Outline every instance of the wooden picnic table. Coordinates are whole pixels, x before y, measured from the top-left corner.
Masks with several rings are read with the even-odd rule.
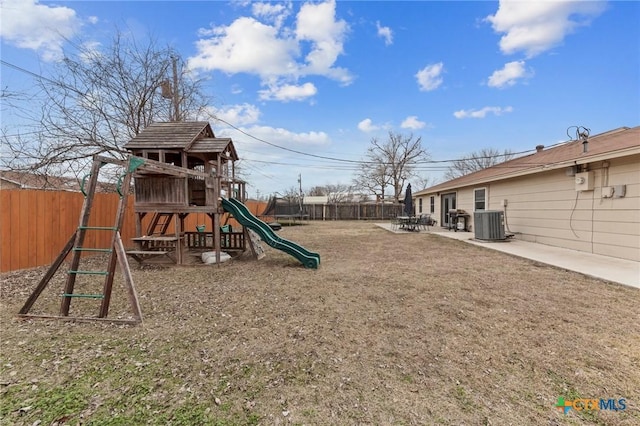
[[[128,254],[141,263],[146,258],[161,255],[167,255],[170,253],[175,252],[175,264],[182,264],[182,257],[181,242],[182,238],[175,236],[143,236],[132,238],[132,239],[138,246],[139,250],[135,250],[127,251]]]

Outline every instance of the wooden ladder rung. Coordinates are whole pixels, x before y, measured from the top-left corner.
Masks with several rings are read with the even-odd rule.
[[[62,296],[63,297],[85,298],[100,299],[104,299],[104,295],[102,294],[73,294],[63,293]]]
[[[84,275],[101,275],[105,276],[108,275],[108,271],[99,271],[79,270],[69,270],[68,272],[69,274]]]
[[[127,254],[136,255],[161,255],[171,253],[168,251],[153,251],[135,250],[131,250],[126,252]]]
[[[78,229],[83,230],[96,230],[115,231],[119,229],[117,227],[113,227],[93,226],[79,226]]]

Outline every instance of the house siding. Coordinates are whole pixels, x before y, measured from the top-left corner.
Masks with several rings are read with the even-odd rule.
[[[457,207],[471,213],[473,222],[473,189],[486,188],[487,210],[505,210],[505,223],[507,231],[514,233],[516,237],[523,240],[636,261],[640,261],[640,154],[608,160],[609,168],[603,168],[603,161],[591,163],[588,168],[594,172],[594,191],[575,191],[575,178],[566,174],[566,168],[556,169],[525,176],[459,188],[457,192]],[[601,198],[602,186],[626,185],[626,195],[622,198]],[[440,210],[440,195],[436,199],[436,215]],[[427,202],[431,193],[418,196]],[[507,207],[502,207],[502,200],[507,200]]]

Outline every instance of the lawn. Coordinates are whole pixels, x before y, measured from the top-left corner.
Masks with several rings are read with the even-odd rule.
[[[388,232],[369,222],[312,222],[304,226],[284,227],[278,234],[321,254],[321,268],[309,271],[282,252],[265,247],[266,257],[259,262],[243,256],[220,266],[168,267],[131,265],[145,321],[140,326],[17,319],[16,314],[46,269],[41,268],[1,274],[0,425],[70,424],[101,425],[369,424],[427,424],[545,424],[560,425],[587,424],[640,425],[640,291],[424,232],[401,235]],[[599,399],[624,399],[625,410],[570,410],[565,414],[555,406],[559,399]],[[58,275],[33,309],[57,314],[62,277]],[[109,317],[126,317],[127,301],[118,278]],[[92,300],[73,300],[72,311],[97,313],[98,303]]]

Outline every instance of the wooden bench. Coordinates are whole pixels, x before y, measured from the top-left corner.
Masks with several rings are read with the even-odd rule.
[[[173,260],[169,256],[170,251],[156,250],[129,250],[125,253],[135,259],[138,263],[142,264],[146,260],[158,256],[165,255],[170,258],[173,263]]]

